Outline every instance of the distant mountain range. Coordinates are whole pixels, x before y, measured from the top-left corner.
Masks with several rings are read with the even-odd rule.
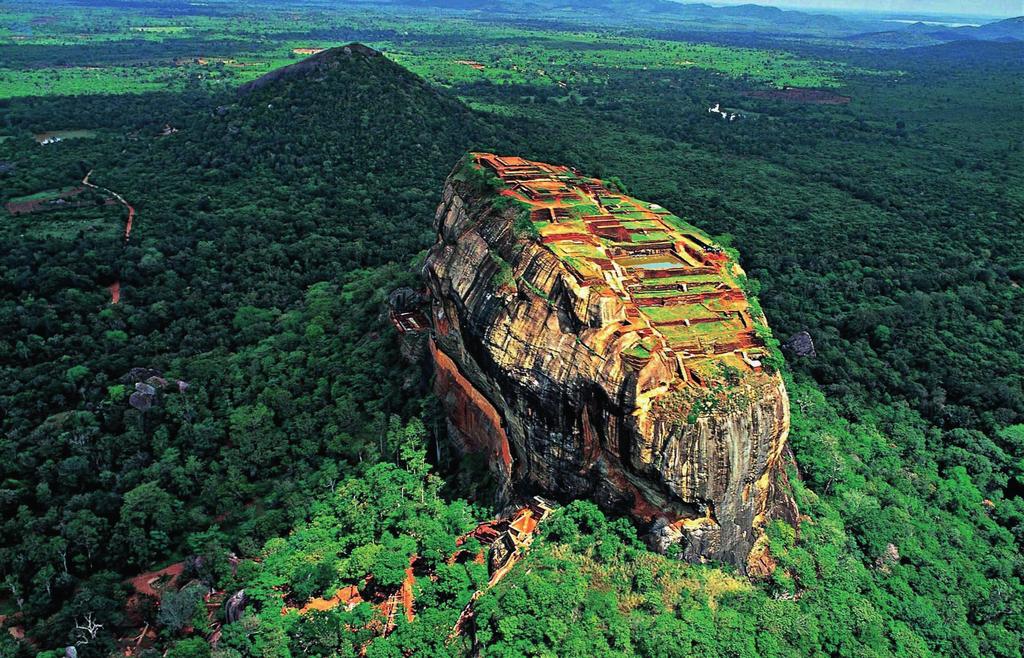
[[[847,40],[852,44],[882,47],[908,47],[934,45],[962,41],[1024,42],[1024,17],[1017,17],[977,26],[951,27],[920,22],[903,25],[897,28],[880,31],[872,31],[848,36]]]
[[[952,27],[922,23],[895,24],[879,19],[862,19],[784,9],[764,5],[750,4],[717,7],[703,3],[685,3],[668,0],[390,0],[391,4],[546,18],[580,19],[625,17],[634,18],[661,18],[679,22],[681,27],[708,30],[731,30],[746,29],[782,35],[789,34],[837,38],[847,41],[853,45],[883,47],[910,47],[966,40],[1005,41],[1024,41],[1024,17],[1009,18],[980,26]]]
[[[976,27],[972,26],[955,27],[955,28],[918,23],[912,24],[906,29],[926,34],[934,38],[946,41],[973,40],[1008,41],[1024,41],[1024,16],[997,21]]]

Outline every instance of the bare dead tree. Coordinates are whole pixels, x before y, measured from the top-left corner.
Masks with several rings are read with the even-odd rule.
[[[24,599],[20,592],[19,581],[12,575],[8,575],[5,579],[3,583],[4,588],[8,589],[16,602],[19,610],[23,609],[24,603]]]
[[[93,618],[93,613],[91,612],[86,614],[84,621],[80,622],[76,617],[75,622],[75,633],[78,639],[75,643],[75,647],[89,644],[89,642],[95,639],[103,625],[96,622]]]

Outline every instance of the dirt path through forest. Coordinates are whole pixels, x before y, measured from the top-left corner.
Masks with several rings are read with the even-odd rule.
[[[124,239],[125,245],[129,241],[132,229],[135,212],[134,207],[130,204],[119,194],[107,188],[99,186],[88,181],[94,170],[90,170],[82,180],[82,184],[91,188],[105,192],[113,197],[128,210],[128,215],[125,226],[124,235]],[[108,286],[111,296],[111,304],[119,304],[121,294],[120,287],[120,281],[117,280]]]

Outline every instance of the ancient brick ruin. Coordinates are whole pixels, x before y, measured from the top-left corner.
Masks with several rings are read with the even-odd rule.
[[[748,303],[739,285],[739,275],[725,253],[697,230],[658,205],[645,203],[607,187],[602,181],[583,177],[570,168],[477,152],[472,158],[503,182],[505,188],[499,193],[528,206],[531,221],[541,241],[572,273],[579,285],[604,298],[607,316],[620,316],[619,334],[635,333],[638,341],[625,355],[641,364],[657,351],[677,361],[684,381],[700,386],[719,376],[719,364],[743,371],[760,370],[763,343],[756,334]]]

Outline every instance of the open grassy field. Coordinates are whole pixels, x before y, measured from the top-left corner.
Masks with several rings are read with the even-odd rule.
[[[16,234],[25,239],[55,239],[71,241],[84,235],[103,240],[114,241],[123,229],[124,213],[123,209],[116,205],[88,206],[54,210],[42,213],[34,213],[14,216],[4,213],[1,220],[9,227],[13,227]]]
[[[50,189],[27,195],[11,198],[7,203],[14,204],[21,204],[36,201],[44,201],[59,198],[67,194],[76,189],[76,186],[69,186],[58,189]]]
[[[531,85],[558,87],[570,94],[574,86],[599,83],[627,71],[666,71],[697,68],[774,87],[837,87],[849,73],[860,73],[847,65],[798,56],[787,51],[729,47],[653,38],[640,30],[558,30],[423,13],[422,19],[342,7],[328,9],[301,7],[261,12],[259,21],[248,13],[228,15],[183,15],[170,19],[134,12],[90,9],[88,13],[72,6],[36,7],[26,4],[0,8],[0,98],[53,95],[142,93],[159,90],[178,90],[188,84],[212,85],[239,84],[304,57],[306,52],[358,40],[385,52],[387,56],[441,87],[486,82],[498,85]]]

